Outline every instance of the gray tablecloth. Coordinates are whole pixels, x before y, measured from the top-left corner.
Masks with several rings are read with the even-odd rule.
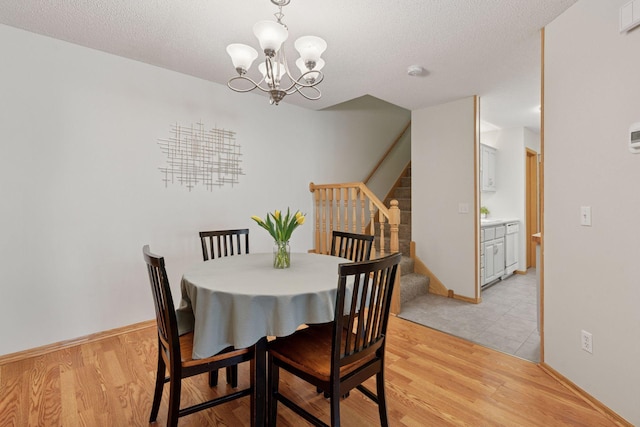
[[[273,269],[273,255],[269,253],[231,256],[199,263],[184,274],[181,283],[182,298],[177,314],[180,333],[194,332],[193,358],[209,357],[230,346],[241,348],[253,345],[261,338],[267,336],[286,336],[292,334],[298,326],[307,323],[322,323],[332,321],[334,316],[339,263],[350,262],[345,259],[324,255],[297,253],[291,253],[291,267],[287,269]]]

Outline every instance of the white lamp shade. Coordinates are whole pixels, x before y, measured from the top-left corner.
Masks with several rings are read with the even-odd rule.
[[[258,40],[263,51],[270,50],[274,52],[277,52],[282,44],[288,37],[288,31],[282,24],[272,21],[259,21],[253,26],[253,31]]]
[[[273,70],[274,74],[279,72],[279,77],[278,75],[277,79],[279,82],[286,72],[286,70],[283,64],[279,64],[274,61],[273,64]],[[271,79],[267,76],[267,71],[265,62],[261,62],[258,66],[258,69],[261,73],[267,82],[267,83],[271,83]]]
[[[295,63],[296,63],[296,65],[303,74],[309,71],[311,71],[306,67],[305,63],[302,58],[298,58]],[[321,70],[324,66],[325,65],[325,61],[323,59],[319,59],[316,63],[315,68],[314,66],[313,71],[317,71]],[[317,78],[318,74],[319,73],[310,73],[308,76],[315,78]]]
[[[301,57],[304,62],[308,62],[310,61],[317,62],[322,54],[327,48],[327,44],[322,38],[314,36],[304,36],[297,39],[294,45],[296,49],[300,54]]]
[[[258,54],[256,50],[248,45],[235,43],[237,44],[229,44],[226,49],[232,60],[233,64],[236,69],[240,68],[246,71],[248,71],[252,64],[255,59],[257,58]]]

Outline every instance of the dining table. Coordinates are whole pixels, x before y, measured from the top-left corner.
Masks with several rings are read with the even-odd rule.
[[[301,325],[333,322],[337,295],[338,264],[352,261],[344,258],[312,253],[291,253],[290,268],[273,268],[273,253],[256,253],[218,258],[193,264],[183,275],[181,282],[181,302],[176,312],[180,334],[194,331],[193,359],[209,357],[229,347],[242,348],[254,346],[256,358],[254,366],[251,370],[255,391],[251,409],[252,425],[263,426],[266,420],[266,352],[267,337],[283,337],[294,333]]]

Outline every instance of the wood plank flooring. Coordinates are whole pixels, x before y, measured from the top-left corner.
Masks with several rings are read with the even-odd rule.
[[[392,316],[388,332],[386,384],[390,426],[616,426],[616,422],[593,408],[534,364]],[[155,328],[148,328],[5,364],[0,366],[0,426],[149,426],[148,417],[151,404],[157,352]],[[221,406],[181,418],[179,426],[249,426],[249,398],[244,398]],[[357,391],[353,391],[341,404],[343,426],[362,426],[379,425],[376,406]],[[307,384],[282,372],[281,378],[286,384],[281,388],[328,421],[328,403]],[[218,388],[210,389],[204,375],[184,381],[182,405],[187,405],[226,389],[223,374]],[[278,426],[290,427],[307,424],[280,404],[278,414]],[[168,391],[166,386],[157,425],[166,423]],[[248,364],[240,366],[240,386],[248,384]],[[369,379],[372,389],[376,382]]]

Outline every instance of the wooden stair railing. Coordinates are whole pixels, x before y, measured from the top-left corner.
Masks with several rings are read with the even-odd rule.
[[[392,200],[388,209],[367,186],[361,182],[354,183],[328,184],[317,185],[311,182],[309,187],[314,196],[315,246],[313,252],[321,254],[328,254],[330,250],[331,235],[333,230],[375,235],[379,238],[379,249],[374,244],[371,257],[376,258],[391,253],[399,252],[399,242],[398,234],[400,219],[400,211],[397,200]],[[387,232],[389,236],[389,247],[387,250],[385,236]],[[377,223],[378,227],[368,225]]]

